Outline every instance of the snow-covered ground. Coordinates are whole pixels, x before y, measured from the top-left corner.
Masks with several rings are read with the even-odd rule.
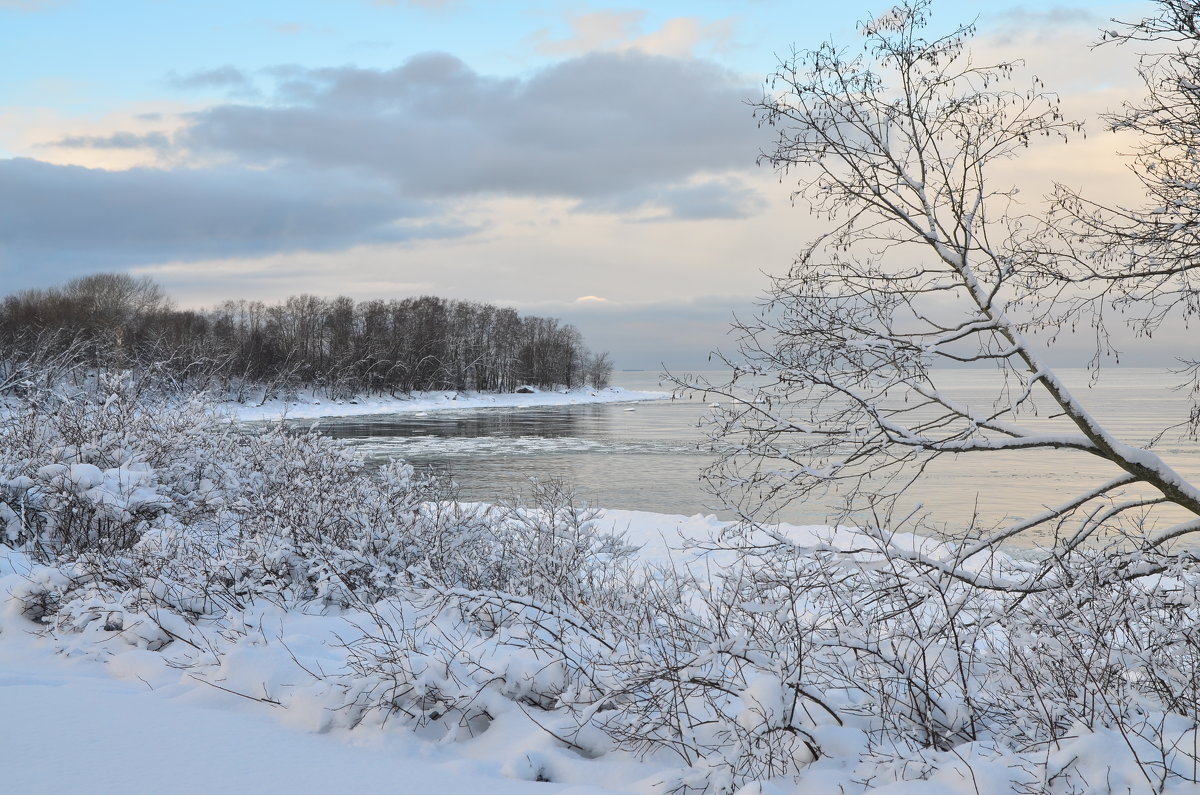
[[[0,791],[33,795],[70,792],[113,793],[304,793],[354,791],[414,793],[554,793],[564,795],[661,795],[673,770],[620,753],[589,760],[568,749],[519,710],[497,715],[497,724],[477,738],[452,742],[428,740],[401,725],[365,725],[351,730],[336,726],[304,667],[337,665],[344,641],[355,631],[345,616],[268,609],[256,615],[259,637],[228,651],[218,673],[195,671],[195,650],[178,643],[153,652],[115,631],[47,634],[20,611],[18,599],[30,580],[46,574],[25,556],[0,547],[0,716]],[[611,509],[600,513],[597,525],[625,536],[646,564],[703,565],[701,554],[685,551],[690,539],[707,537],[729,524],[709,515],[680,516]],[[790,536],[805,544],[845,543],[854,532],[814,527],[787,527]],[[772,784],[746,793],[826,792],[826,786],[847,778],[836,770],[815,771],[801,791]],[[920,789],[921,795],[966,792],[930,784]]]
[[[605,792],[598,787],[536,786],[501,776],[498,763],[474,760],[400,732],[329,736],[290,727],[267,707],[197,683],[163,665],[159,653],[132,650],[101,665],[91,659],[65,659],[48,640],[35,639],[17,622],[9,621],[0,640],[0,789],[14,795],[57,795],[61,793],[186,793],[190,794],[231,793],[284,794],[358,792],[441,793]]]
[[[210,653],[190,645],[223,642],[199,633],[155,651],[129,640],[134,631],[100,630],[95,620],[81,633],[46,633],[20,612],[18,599],[5,598],[0,611],[0,791],[33,795],[70,792],[111,793],[304,793],[352,791],[450,794],[667,795],[686,783],[675,766],[614,751],[590,760],[570,749],[515,701],[492,700],[492,724],[478,736],[428,737],[398,722],[366,721],[352,729],[338,724],[332,691],[307,671],[332,671],[346,654],[346,642],[361,630],[351,615],[269,607],[248,612],[239,641],[225,644],[218,665],[196,665]],[[1028,772],[1026,756],[1000,754],[986,743],[970,743],[920,759],[911,780],[866,782],[856,756],[863,743],[860,731],[829,724],[812,730],[828,754],[792,779],[748,784],[737,795],[812,795],[869,791],[886,795],[987,795],[1039,791]],[[645,561],[701,571],[712,560],[686,550],[689,540],[717,534],[728,525],[711,516],[677,516],[617,510],[600,512],[597,525],[625,535]],[[1062,789],[1063,793],[1184,793],[1198,791],[1182,781],[1151,788],[1132,760],[1126,737],[1115,731],[1077,729],[1052,756],[1096,779],[1090,789]],[[21,553],[0,550],[0,594],[20,594],[45,573]],[[784,526],[781,530],[798,543],[829,548],[857,544],[855,530]],[[506,658],[502,652],[489,661],[507,677],[522,664],[519,651]]]
[[[260,692],[303,688],[310,684],[290,654],[308,662],[331,658],[348,629],[345,618],[278,612],[262,622],[263,644],[238,651],[236,683],[225,680],[208,683],[170,665],[181,661],[171,654],[98,639],[37,635],[38,626],[22,615],[8,594],[22,587],[33,565],[25,556],[0,546],[0,751],[0,792],[27,795],[75,792],[104,793],[304,793],[352,791],[414,793],[559,793],[569,795],[659,792],[657,768],[629,759],[584,760],[516,713],[505,728],[466,742],[444,743],[425,740],[402,727],[331,728],[321,717],[319,704],[275,706],[218,689],[224,682],[240,694],[257,682]],[[711,516],[681,517],[626,511],[605,512],[603,522],[642,545],[648,559],[666,561],[684,536],[707,532],[721,523]],[[552,782],[534,781],[542,768],[552,772]]]
[[[219,409],[241,421],[269,420],[283,418],[301,419],[494,408],[514,408],[556,406],[599,403],[635,402],[670,399],[670,393],[633,391],[617,386],[602,389],[538,390],[528,394],[463,392],[449,390],[429,392],[415,392],[408,396],[396,398],[376,396],[334,401],[307,394],[300,395],[294,400],[272,400],[260,405],[229,403],[220,404]]]

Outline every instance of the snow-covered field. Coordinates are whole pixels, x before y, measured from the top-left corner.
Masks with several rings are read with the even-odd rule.
[[[0,761],[2,792],[27,795],[57,795],[61,793],[185,793],[203,795],[216,792],[278,794],[357,792],[445,793],[569,791],[570,787],[538,788],[501,776],[498,764],[398,732],[319,733],[292,726],[272,709],[200,684],[164,666],[164,656],[154,652],[131,650],[100,665],[95,660],[64,658],[52,641],[33,637],[28,622],[6,619],[0,643]],[[585,787],[573,791],[583,793],[603,791]]]
[[[527,394],[463,392],[449,390],[430,392],[416,392],[404,397],[361,397],[349,400],[330,400],[309,394],[301,394],[292,400],[273,399],[260,405],[229,403],[222,404],[219,410],[241,421],[269,420],[283,418],[301,419],[494,408],[512,408],[558,406],[599,403],[636,402],[669,399],[670,393],[634,391],[618,387],[608,387],[603,389],[537,390]]]

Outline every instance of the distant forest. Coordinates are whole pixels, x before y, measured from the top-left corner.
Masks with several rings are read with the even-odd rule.
[[[0,388],[17,386],[30,373],[52,370],[77,377],[84,371],[152,370],[166,382],[192,389],[223,389],[243,400],[255,391],[269,397],[309,387],[335,400],[361,395],[393,395],[422,390],[470,390],[511,391],[526,384],[544,387],[606,386],[613,367],[607,355],[590,353],[577,329],[556,319],[519,315],[514,309],[487,304],[430,297],[367,301],[299,295],[276,304],[234,299],[207,310],[178,310],[155,281],[118,274],[101,274],[75,279],[62,286],[19,292],[0,300]]]

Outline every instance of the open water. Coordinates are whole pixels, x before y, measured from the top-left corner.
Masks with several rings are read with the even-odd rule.
[[[497,408],[320,420],[321,431],[355,443],[372,460],[401,456],[418,468],[454,480],[460,498],[481,501],[519,500],[532,479],[560,478],[574,485],[581,499],[595,506],[683,514],[714,513],[723,518],[733,518],[704,487],[700,475],[711,457],[701,426],[710,399],[696,396],[659,402],[536,408]],[[985,525],[1038,512],[1071,496],[1072,490],[1118,474],[1107,463],[1084,454],[1024,451],[943,458],[934,466],[925,485],[912,493],[910,504],[919,503],[935,522],[951,530],[974,521]],[[1190,404],[1186,393],[1171,389],[1181,377],[1159,370],[1111,368],[1104,371],[1099,385],[1089,387],[1087,371],[1058,370],[1097,417],[1124,441],[1142,446],[1165,426],[1186,420]],[[1200,479],[1200,444],[1177,430],[1161,437],[1154,449],[1183,475]],[[949,373],[956,396],[981,406],[992,393],[986,374],[967,370]],[[795,523],[827,523],[834,506],[795,502],[785,507],[778,519]],[[655,372],[614,373],[614,383],[629,389],[670,391]]]

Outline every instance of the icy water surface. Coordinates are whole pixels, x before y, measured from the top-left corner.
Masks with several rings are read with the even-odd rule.
[[[708,405],[702,401],[682,399],[651,402],[471,410],[323,419],[318,426],[323,433],[354,442],[371,460],[401,457],[420,469],[453,479],[463,499],[494,501],[517,497],[528,491],[530,478],[560,478],[574,485],[581,499],[596,506],[688,514],[704,512],[711,499],[700,489],[699,474],[708,457],[697,445],[702,436],[696,425]],[[655,373],[617,373],[614,382],[629,389],[670,392]]]
[[[707,399],[700,397],[648,403],[434,412],[423,415],[393,415],[321,420],[319,428],[327,434],[352,441],[374,460],[400,456],[419,468],[452,478],[464,499],[493,501],[511,498],[527,490],[529,479],[559,477],[575,485],[581,498],[596,506],[685,514],[710,513],[731,518],[702,487],[699,474],[709,459],[698,424],[709,410]],[[975,514],[984,525],[1008,516],[1025,516],[1070,497],[1073,488],[1117,474],[1103,462],[1080,454],[1025,452],[941,459],[934,467],[931,481],[912,497],[943,523],[962,526]],[[1143,445],[1164,426],[1187,418],[1187,397],[1169,388],[1179,379],[1160,370],[1106,369],[1101,385],[1089,389],[1084,371],[1060,371],[1095,414],[1126,442]],[[1166,435],[1154,448],[1182,474],[1200,479],[1200,445],[1175,433]],[[988,405],[992,391],[978,372],[962,371],[949,374],[958,399],[978,405]],[[825,523],[831,508],[825,505],[791,504],[779,518],[793,523]],[[614,383],[629,389],[669,391],[654,373],[615,373]]]

